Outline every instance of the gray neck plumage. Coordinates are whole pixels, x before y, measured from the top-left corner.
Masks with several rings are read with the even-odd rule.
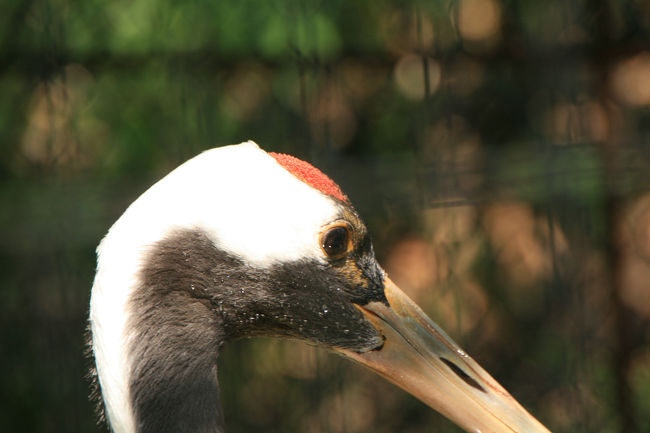
[[[141,283],[130,298],[131,318],[129,328],[135,331],[128,356],[132,361],[129,379],[130,396],[137,433],[209,433],[224,432],[224,423],[220,402],[216,363],[219,349],[225,337],[219,316],[214,314],[213,300],[207,289],[217,283],[212,280],[216,267],[225,266],[201,247],[214,249],[205,237],[192,233],[170,239],[158,245],[145,262],[139,279]]]

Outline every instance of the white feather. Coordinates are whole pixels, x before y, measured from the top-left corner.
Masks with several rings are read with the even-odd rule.
[[[209,150],[181,165],[139,197],[113,226],[98,247],[98,266],[91,297],[90,318],[93,335],[93,347],[100,382],[109,420],[116,433],[135,433],[135,425],[128,392],[129,362],[126,351],[134,334],[127,326],[129,315],[128,300],[137,283],[138,271],[149,247],[162,239],[174,228],[191,228],[201,230],[220,248],[258,268],[266,268],[277,262],[290,261],[306,258],[325,262],[325,257],[319,246],[319,234],[323,227],[337,218],[337,209],[333,200],[297,179],[251,140],[240,144]]]

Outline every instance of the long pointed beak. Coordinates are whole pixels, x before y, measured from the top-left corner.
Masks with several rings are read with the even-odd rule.
[[[402,388],[442,414],[469,432],[483,433],[514,432],[522,433],[549,432],[544,426],[527,412],[505,389],[471,358],[406,295],[387,277],[385,283],[385,294],[390,306],[376,301],[359,308],[365,316],[386,338],[382,349],[361,353],[338,349],[345,356],[376,372]]]

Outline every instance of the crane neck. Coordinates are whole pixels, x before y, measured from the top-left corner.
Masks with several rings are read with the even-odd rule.
[[[156,311],[145,312],[137,320],[137,336],[132,345],[129,356],[132,360],[129,387],[131,401],[137,433],[184,433],[213,433],[222,432],[224,426],[217,375],[217,357],[221,341],[220,330],[203,310],[201,302],[187,302],[182,295],[171,292],[159,301]],[[145,310],[148,304],[142,299],[135,299],[141,309]],[[157,291],[158,287],[143,288],[143,293]]]
[[[91,305],[92,343],[98,377],[109,423],[114,433],[223,433],[224,426],[217,375],[217,358],[221,347],[226,338],[222,316],[214,312],[214,292],[207,289],[219,284],[214,281],[212,269],[225,266],[220,257],[213,255],[214,247],[206,237],[194,232],[183,232],[157,243],[141,258],[137,272],[125,279],[102,278],[101,268],[93,288],[94,301]],[[117,282],[130,281],[132,286],[121,296],[107,297],[111,293],[119,293]],[[112,342],[116,334],[120,335],[119,341]]]
[[[213,253],[212,243],[204,236],[190,232],[169,239],[157,245],[156,250],[145,263],[140,276],[141,286],[133,292],[130,301],[132,312],[130,326],[136,334],[127,357],[132,360],[129,387],[137,433],[212,433],[223,432],[224,426],[217,375],[217,356],[225,338],[222,316],[214,313],[214,291],[207,291],[216,284],[212,277],[215,266],[225,266]]]

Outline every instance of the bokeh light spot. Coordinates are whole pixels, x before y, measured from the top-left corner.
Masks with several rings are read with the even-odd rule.
[[[628,105],[637,106],[641,106],[650,104],[650,52],[643,52],[633,57],[624,60],[615,67],[611,75],[611,84],[613,92],[620,101]]]
[[[428,91],[432,94],[436,91],[440,83],[441,77],[441,67],[437,62],[428,57],[423,58],[421,55],[410,54],[405,56],[400,59],[395,67],[394,75],[398,90],[405,96],[412,100],[421,100],[425,98],[427,90],[427,85],[425,81],[425,68],[429,87]]]
[[[501,7],[495,0],[463,0],[459,2],[458,24],[460,33],[463,38],[472,41],[479,41],[493,37],[498,34],[501,22]]]

